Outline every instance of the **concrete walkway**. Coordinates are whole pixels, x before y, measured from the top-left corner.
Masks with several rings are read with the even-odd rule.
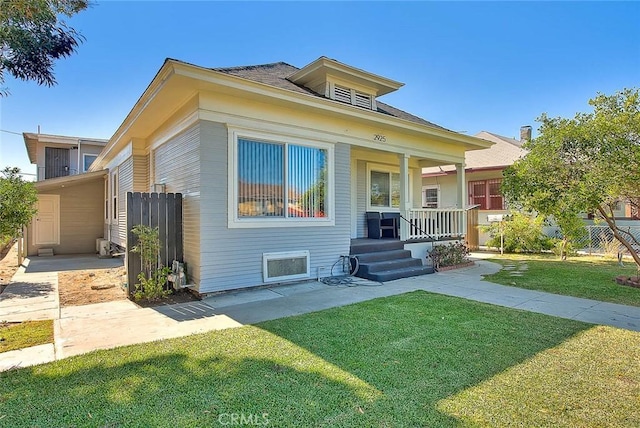
[[[421,290],[570,319],[640,331],[640,308],[509,287],[482,281],[481,276],[499,271],[500,265],[479,259],[473,267],[387,282],[382,284],[356,278],[352,284],[331,286],[318,282],[310,282],[229,293],[210,297],[201,301],[144,309],[129,301],[120,301],[64,308],[60,309],[57,295],[57,273],[51,269],[65,270],[74,265],[83,270],[96,261],[96,257],[68,258],[58,257],[44,259],[32,258],[26,268],[20,268],[10,284],[0,296],[0,320],[21,321],[32,319],[53,319],[55,343],[0,354],[0,371],[42,363],[101,349],[165,339],[233,327],[355,303],[375,298]]]

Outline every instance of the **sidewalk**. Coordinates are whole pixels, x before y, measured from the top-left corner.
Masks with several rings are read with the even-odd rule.
[[[129,301],[120,301],[64,308],[60,309],[57,296],[57,274],[53,272],[41,272],[33,266],[25,272],[23,267],[14,276],[13,281],[0,296],[0,319],[20,321],[31,319],[54,319],[55,345],[46,345],[0,354],[0,371],[42,363],[101,349],[165,339],[233,327],[355,303],[375,298],[421,290],[570,319],[640,331],[640,308],[522,289],[494,284],[481,280],[482,276],[500,270],[500,265],[479,259],[473,267],[387,282],[383,285],[354,277],[354,284],[331,286],[318,282],[311,282],[242,291],[209,297],[201,301],[144,309]],[[31,263],[39,264],[39,260],[33,259]]]

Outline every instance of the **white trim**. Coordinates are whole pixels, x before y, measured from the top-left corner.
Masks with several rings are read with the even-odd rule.
[[[367,150],[374,149],[393,154],[408,153],[412,157],[436,160],[445,164],[452,164],[460,162],[460,158],[441,152],[433,151],[431,145],[420,148],[402,146],[391,142],[382,143],[373,141],[370,134],[366,136],[351,135],[346,132],[338,133],[328,129],[320,130],[313,128],[292,124],[284,125],[280,122],[276,122],[253,117],[247,117],[235,114],[205,109],[200,109],[199,116],[201,120],[226,124],[230,127],[246,129],[251,129],[286,135],[295,136],[334,143],[340,142],[354,146],[367,148]]]
[[[110,224],[110,220],[111,216],[110,212],[110,174],[107,174],[104,178],[104,204],[103,208],[104,210],[103,215],[104,213],[103,219],[106,224]]]
[[[160,146],[178,135],[189,128],[200,120],[199,115],[199,110],[197,109],[181,118],[175,122],[173,124],[156,135],[150,140],[149,150],[155,150]]]
[[[306,249],[301,251],[271,253],[263,253],[263,282],[280,282],[294,280],[305,279],[310,278],[310,252]],[[306,258],[306,272],[300,274],[288,275],[276,277],[268,277],[268,261],[273,260],[278,260],[296,258],[302,258],[302,257]]]
[[[133,155],[132,141],[129,141],[125,147],[115,156],[113,158],[107,165],[106,169],[113,170],[120,165],[130,157]]]
[[[110,174],[110,197],[109,202],[110,200],[109,209],[110,207],[109,216],[110,224],[119,224],[119,216],[120,206],[121,201],[119,201],[119,182],[120,176],[119,171],[119,167],[115,167]]]
[[[366,169],[366,211],[376,211],[383,210],[396,211],[400,212],[400,206],[396,207],[388,206],[389,207],[381,206],[371,206],[371,172],[373,171],[387,173],[400,173],[400,169],[399,166],[394,166],[367,162]],[[412,170],[409,170],[409,203],[412,207],[413,194],[413,187],[412,178],[413,174]],[[391,203],[391,186],[390,188],[390,205]]]
[[[228,228],[259,228],[284,227],[335,226],[335,165],[334,144],[315,140],[309,138],[293,137],[284,132],[280,134],[275,134],[249,129],[228,127],[228,224]],[[237,144],[238,138],[247,138],[267,142],[273,142],[318,148],[327,150],[327,179],[326,217],[320,218],[238,218],[237,213],[237,203],[238,198],[237,179],[238,174],[237,163]]]

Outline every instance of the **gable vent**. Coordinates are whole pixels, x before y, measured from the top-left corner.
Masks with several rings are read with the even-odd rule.
[[[343,87],[336,85],[335,84],[334,94],[335,100],[351,104],[351,90],[348,88]]]
[[[370,95],[361,93],[356,91],[355,96],[355,105],[361,107],[368,108],[366,109],[370,109],[372,108],[371,97]]]
[[[273,253],[263,253],[263,278],[264,282],[276,282],[310,278],[310,267],[309,263],[310,255],[309,251],[304,251]]]

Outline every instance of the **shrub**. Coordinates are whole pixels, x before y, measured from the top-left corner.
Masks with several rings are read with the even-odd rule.
[[[577,256],[578,249],[574,243],[570,241],[565,240],[556,238],[551,238],[551,242],[554,244],[552,250],[555,255],[560,257],[564,260],[566,257],[570,257]]]
[[[511,220],[479,226],[480,230],[489,234],[490,238],[487,242],[487,246],[499,249],[501,245],[501,230],[504,237],[504,251],[508,253],[520,252],[527,253],[539,253],[543,251],[552,249],[555,244],[554,240],[546,236],[543,231],[544,218],[539,216],[533,218],[518,212],[514,212],[511,217]]]
[[[468,257],[470,253],[469,249],[465,243],[461,242],[453,243],[445,245],[435,245],[429,253],[429,257],[432,259],[434,267],[436,270],[441,267],[452,266],[469,262],[469,258]]]
[[[139,282],[135,285],[134,300],[144,299],[153,300],[165,297],[172,292],[164,289],[171,269],[162,265],[160,258],[160,244],[158,228],[154,228],[144,225],[137,225],[131,230],[138,237],[138,243],[131,250],[131,252],[140,254],[143,269],[137,276]]]

